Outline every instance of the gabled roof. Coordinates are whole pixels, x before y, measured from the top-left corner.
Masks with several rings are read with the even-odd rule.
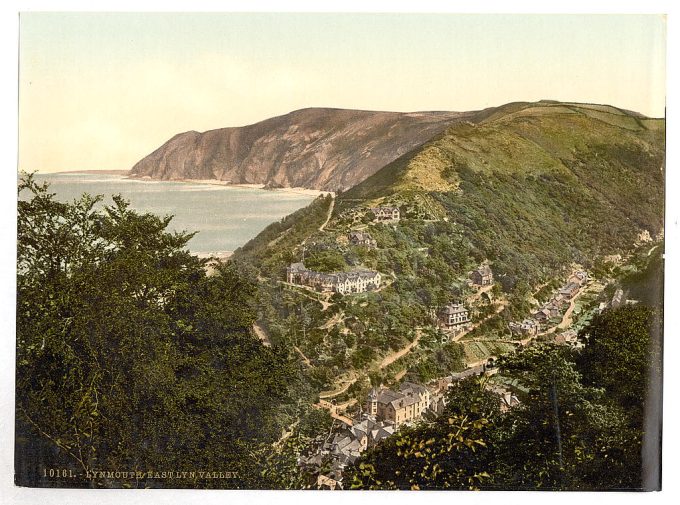
[[[440,312],[443,315],[450,315],[464,313],[469,311],[461,304],[459,303],[452,303],[442,308]]]
[[[483,264],[485,265],[481,265],[476,271],[481,275],[484,276],[488,275],[492,275],[492,271],[489,265],[487,264]]]
[[[414,393],[422,395],[429,392],[425,386],[410,382],[406,381],[401,384],[399,390],[407,395],[409,391]]]
[[[351,231],[349,234],[349,238],[359,240],[359,241],[368,240],[368,241],[373,240],[372,236],[367,232],[355,231]]]

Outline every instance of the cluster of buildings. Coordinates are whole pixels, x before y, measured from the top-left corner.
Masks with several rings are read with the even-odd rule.
[[[583,271],[578,271],[571,276],[567,283],[554,294],[549,301],[541,306],[531,317],[520,322],[510,322],[509,327],[511,334],[526,337],[530,337],[538,334],[542,326],[545,326],[551,319],[560,317],[563,312],[564,306],[569,304],[572,299],[579,291],[581,287],[587,280],[587,273]]]
[[[414,422],[426,415],[435,416],[442,413],[445,405],[444,394],[433,391],[422,385],[404,381],[396,392],[385,388],[372,389],[368,396],[364,411],[358,419],[318,443],[309,453],[298,458],[298,463],[301,468],[313,474],[317,474],[317,487],[333,489],[342,488],[342,475],[345,468],[355,462],[363,452],[395,433],[400,426]]]
[[[364,270],[357,270],[349,272],[331,273],[323,273],[310,270],[305,267],[303,262],[291,264],[286,270],[286,279],[288,283],[310,287],[320,292],[333,292],[342,294],[355,293],[360,293],[379,288],[381,283],[381,275],[378,271]]]
[[[539,323],[533,319],[526,319],[520,322],[509,322],[509,328],[512,334],[513,335],[517,335],[525,337],[532,337],[537,335],[540,327]]]
[[[298,458],[298,467],[311,474],[317,474],[317,488],[337,489],[342,489],[343,472],[346,467],[354,463],[364,451],[374,446],[381,441],[395,433],[397,427],[365,416],[362,420],[333,433],[327,438],[318,442],[307,455],[303,455]]]
[[[443,413],[446,405],[445,393],[455,382],[474,375],[481,375],[494,368],[493,359],[489,362],[443,378],[429,386],[408,382],[402,383],[397,391],[384,388],[374,388],[369,392],[365,406],[365,411],[355,420],[324,438],[319,438],[306,454],[298,457],[298,464],[304,470],[317,476],[317,488],[343,489],[343,473],[347,466],[352,465],[364,452],[396,433],[399,428],[423,418],[432,420]],[[498,395],[501,408],[503,412],[520,404],[514,390],[528,391],[519,384],[506,384],[490,383],[485,387]]]

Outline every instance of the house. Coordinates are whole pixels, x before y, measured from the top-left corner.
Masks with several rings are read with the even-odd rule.
[[[429,407],[431,396],[429,391],[425,386],[407,381],[400,385],[399,392],[405,396],[414,398],[418,401],[414,405],[414,417],[420,417],[425,410]]]
[[[553,336],[553,342],[558,345],[568,345],[574,347],[578,346],[579,342],[577,336],[577,332],[571,329],[558,334]]]
[[[492,269],[486,264],[481,266],[470,274],[470,278],[473,284],[479,286],[484,286],[491,285],[494,283]]]
[[[580,286],[584,284],[587,280],[588,277],[586,272],[584,271],[576,271],[569,280],[569,282],[573,282],[579,285]]]
[[[561,309],[567,302],[564,297],[564,296],[558,293],[559,294],[556,294],[551,298],[550,303],[559,309]]]
[[[552,318],[559,317],[561,314],[560,307],[553,303],[547,303],[543,308],[549,312],[550,318]]]
[[[379,272],[367,270],[355,270],[350,272],[332,273],[324,273],[308,270],[303,263],[292,263],[286,270],[286,279],[288,283],[307,286],[322,292],[334,292],[342,294],[355,293],[360,293],[379,288],[381,283],[381,275]]]
[[[369,415],[373,416],[379,421],[390,423],[396,427],[414,420],[420,418],[430,405],[430,394],[428,389],[421,385],[408,382],[404,382],[400,387],[399,392],[386,389],[379,390],[373,389],[369,394],[366,407]]]
[[[513,322],[509,323],[509,329],[513,335],[526,336],[533,336],[537,335],[539,329],[539,325],[534,320],[526,319],[520,322]]]
[[[580,288],[580,285],[574,282],[570,282],[558,292],[566,299],[570,299],[577,294]]]
[[[341,294],[356,293],[360,293],[372,290],[379,289],[381,282],[381,275],[379,272],[367,270],[357,270],[355,271],[331,275],[331,290]]]
[[[438,315],[438,319],[439,323],[443,328],[448,329],[464,324],[470,321],[469,312],[461,303],[451,303],[441,309]]]
[[[541,323],[544,323],[550,320],[552,316],[550,310],[549,310],[545,308],[541,308],[540,310],[536,312],[533,316],[535,320]]]
[[[396,207],[375,207],[370,209],[374,216],[374,222],[396,222],[400,220],[400,210]]]
[[[286,269],[287,273],[287,283],[295,283],[296,279],[300,276],[306,274],[307,270],[302,262],[293,263]]]
[[[377,241],[368,233],[356,231],[351,231],[348,235],[348,239],[350,244],[357,246],[362,246],[368,248],[373,249],[377,247]]]
[[[428,414],[429,412],[433,418],[442,414],[446,405],[445,395],[442,393],[438,393],[431,395],[430,404],[428,407]]]

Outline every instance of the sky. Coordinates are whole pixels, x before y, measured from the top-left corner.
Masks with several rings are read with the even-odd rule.
[[[611,104],[655,117],[664,117],[665,93],[665,18],[660,15],[518,15],[398,14],[195,13],[27,13],[20,15],[19,86],[19,169],[44,172],[92,169],[128,169],[178,132],[245,125],[308,106],[397,111],[440,110],[465,111],[500,105],[508,102],[547,99]]]

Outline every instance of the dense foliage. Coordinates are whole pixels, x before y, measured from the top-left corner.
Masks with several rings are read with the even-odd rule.
[[[519,393],[521,404],[502,413],[498,408],[498,397],[484,389],[486,379],[468,378],[449,391],[446,411],[436,421],[401,431],[387,442],[363,454],[349,474],[354,488],[439,488],[591,490],[616,489],[638,489],[654,487],[659,483],[643,479],[643,429],[639,415],[645,401],[653,401],[661,392],[644,386],[659,376],[660,356],[649,350],[649,335],[658,329],[658,315],[648,307],[636,306],[606,311],[583,331],[589,335],[585,349],[580,353],[569,348],[541,345],[532,346],[501,359],[499,374],[522,384],[526,393]]]
[[[220,266],[214,276],[205,276],[204,262],[187,253],[185,246],[191,234],[166,232],[170,219],[135,213],[121,197],[114,197],[112,205],[98,208],[99,199],[86,196],[72,203],[61,203],[27,175],[19,185],[16,409],[17,413],[17,482],[22,485],[259,487],[256,452],[258,446],[275,440],[281,432],[276,412],[288,395],[288,383],[293,383],[293,370],[279,350],[264,347],[249,331],[254,319],[255,285],[230,266]],[[174,481],[91,479],[81,477],[92,470],[158,471],[172,470],[237,471],[240,478],[221,480],[180,479]],[[44,467],[70,468],[79,478],[41,481]]]

